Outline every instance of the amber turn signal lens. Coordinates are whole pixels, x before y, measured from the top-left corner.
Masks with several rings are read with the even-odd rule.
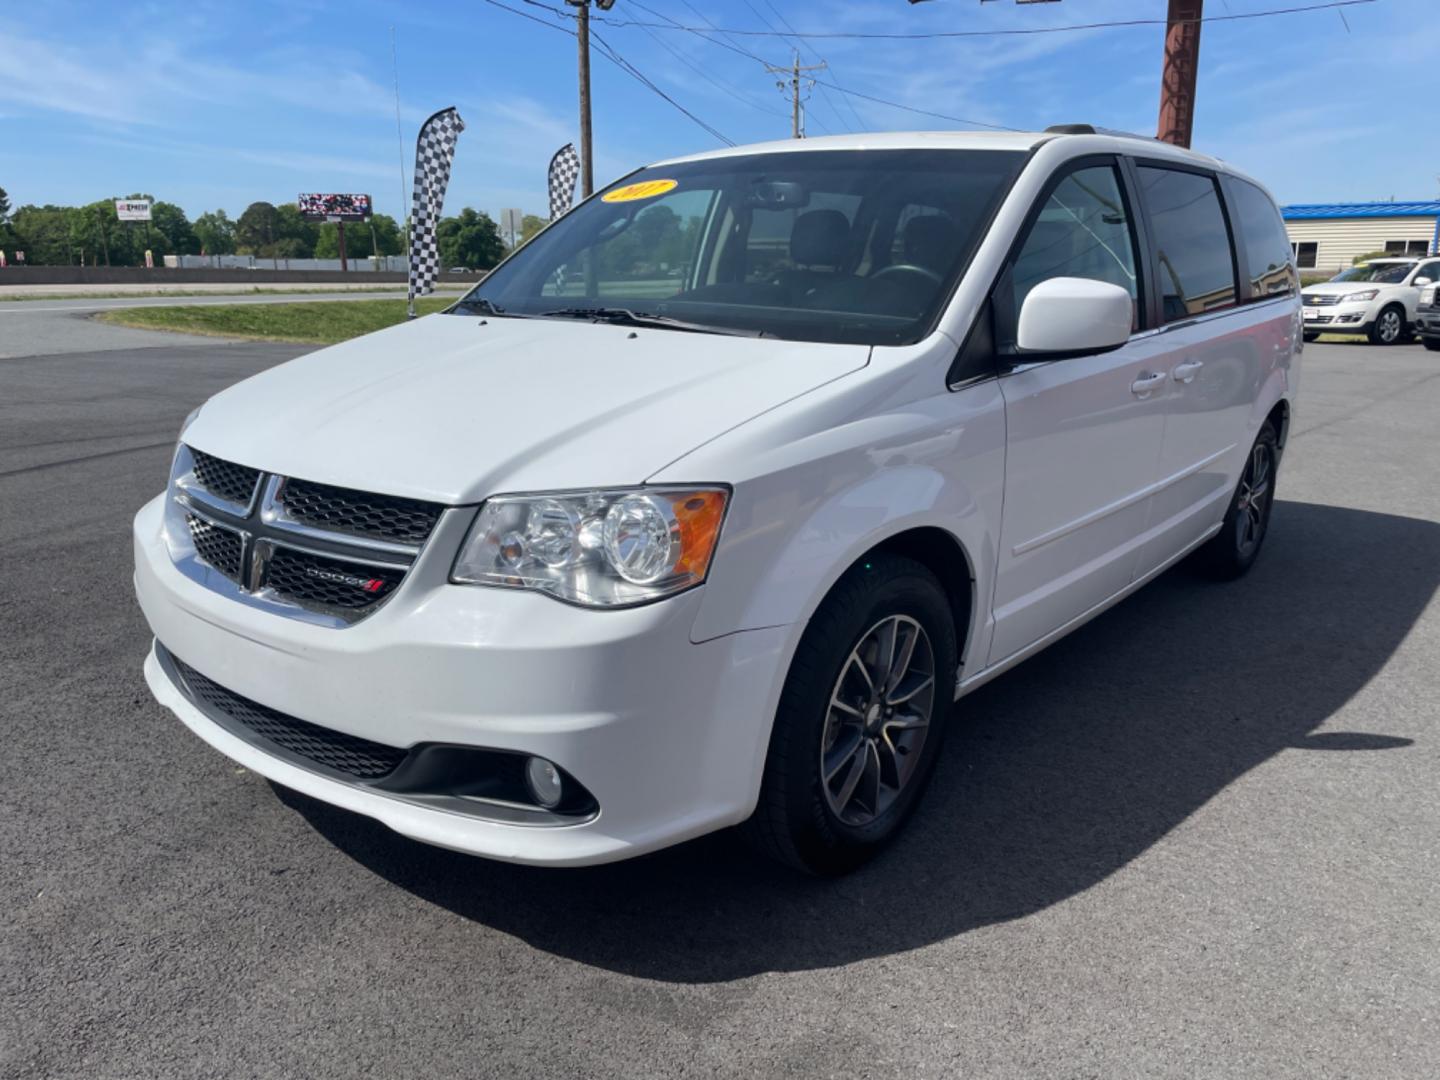
[[[722,491],[709,490],[673,496],[672,509],[679,527],[681,543],[681,556],[673,568],[676,574],[692,574],[704,579],[713,555],[727,503],[727,494]]]

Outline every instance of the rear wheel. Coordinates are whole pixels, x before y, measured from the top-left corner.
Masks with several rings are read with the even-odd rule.
[[[747,826],[753,840],[767,854],[803,871],[823,875],[843,874],[867,861],[898,832],[927,784],[940,749],[944,720],[954,696],[957,650],[953,618],[943,587],[928,569],[911,559],[882,555],[867,560],[841,580],[811,620],[792,663],[775,721],[757,810]]]
[[[1198,561],[1211,575],[1223,580],[1237,578],[1247,572],[1257,559],[1266,536],[1274,497],[1278,450],[1278,438],[1273,424],[1267,420],[1253,445],[1219,533],[1197,552]]]
[[[1401,342],[1405,336],[1405,315],[1402,307],[1392,304],[1382,310],[1370,328],[1368,337],[1371,343],[1379,345],[1393,345]]]

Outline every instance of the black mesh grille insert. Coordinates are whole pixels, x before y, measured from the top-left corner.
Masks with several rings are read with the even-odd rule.
[[[223,687],[188,666],[171,654],[171,658],[194,699],[281,750],[328,769],[362,780],[373,780],[387,775],[397,767],[408,751],[339,732],[295,718],[250,700]]]
[[[303,606],[333,610],[358,617],[389,595],[404,577],[405,570],[359,564],[325,557],[277,546],[270,560],[265,584],[277,593]]]
[[[199,558],[231,580],[240,582],[243,556],[241,536],[235,531],[215,525],[194,515],[187,515],[187,524],[191,538]]]
[[[245,506],[249,504],[260,476],[260,471],[229,462],[190,448],[193,462],[193,472],[201,487],[206,491],[220,498]]]
[[[314,527],[377,540],[416,545],[422,544],[433,529],[443,508],[440,504],[405,498],[363,492],[297,479],[286,481],[281,497],[285,509],[295,520]]]

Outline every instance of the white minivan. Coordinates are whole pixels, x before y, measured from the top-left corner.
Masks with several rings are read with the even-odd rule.
[[[167,487],[134,520],[135,589],[156,641],[144,669],[153,694],[204,740],[251,771],[430,843],[506,861],[572,866],[623,859],[741,822],[775,856],[814,873],[854,868],[897,833],[931,778],[954,701],[1082,624],[1189,554],[1224,578],[1247,571],[1264,542],[1293,401],[1303,329],[1290,245],[1271,196],[1222,162],[1156,142],[1075,125],[1033,134],[882,134],[749,146],[666,161],[630,174],[553,223],[447,311],[296,359],[218,393],[185,421]]]

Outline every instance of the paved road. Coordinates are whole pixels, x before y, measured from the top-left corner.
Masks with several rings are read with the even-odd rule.
[[[150,701],[139,672],[148,637],[129,593],[128,517],[161,484],[179,419],[214,389],[294,354],[287,347],[203,344],[0,360],[0,1074],[8,1078],[287,1076],[716,1077],[1433,1077],[1440,1036],[1440,606],[1435,597],[1440,570],[1440,359],[1417,348],[1313,346],[1266,557],[1245,582],[1215,587],[1178,570],[960,706],[933,789],[899,848],[843,882],[803,882],[748,861],[729,836],[712,837],[632,864],[564,873],[507,867],[426,848],[235,769]]]
[[[0,359],[76,352],[107,351],[123,348],[170,347],[184,341],[197,345],[204,342],[214,347],[221,339],[191,335],[181,338],[170,332],[116,327],[93,320],[98,312],[127,308],[235,304],[266,304],[327,301],[335,302],[405,298],[404,290],[397,292],[344,292],[336,293],[246,294],[193,296],[138,296],[118,298],[77,298],[0,302]]]

